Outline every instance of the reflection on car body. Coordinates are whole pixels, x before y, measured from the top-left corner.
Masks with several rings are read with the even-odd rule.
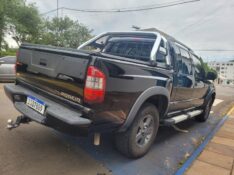
[[[7,81],[7,82],[10,81],[14,81],[15,79],[15,69],[16,57],[14,56],[6,56],[1,58],[0,59],[0,82]]]

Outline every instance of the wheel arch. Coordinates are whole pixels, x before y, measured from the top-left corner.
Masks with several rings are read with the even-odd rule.
[[[204,107],[210,99],[211,97],[212,99],[212,105],[216,97],[216,93],[214,89],[213,89],[212,90],[211,89],[207,95],[206,95],[203,105]]]
[[[167,88],[163,87],[151,87],[143,92],[137,99],[131,109],[124,123],[120,128],[118,131],[121,132],[126,131],[128,128],[132,123],[139,110],[143,104],[147,102],[151,103],[157,107],[160,115],[160,118],[164,116],[166,113],[167,112],[170,98],[169,92]]]
[[[165,95],[161,95],[157,94],[158,95],[154,95],[148,98],[143,104],[147,102],[152,104],[156,107],[157,107],[159,113],[160,119],[164,117],[165,113],[167,112],[168,104],[169,103],[168,99]]]

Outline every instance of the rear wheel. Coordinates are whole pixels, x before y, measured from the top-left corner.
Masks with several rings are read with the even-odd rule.
[[[209,100],[206,105],[203,109],[203,112],[199,115],[196,117],[196,120],[200,122],[204,122],[208,119],[212,105],[212,100],[213,102],[212,98],[210,99]]]
[[[147,103],[141,107],[135,119],[132,124],[128,129],[127,131],[119,133],[116,133],[115,140],[116,146],[119,151],[128,157],[133,158],[137,158],[142,156],[146,154],[154,141],[158,130],[159,124],[159,115],[158,111],[155,106],[149,103]]]

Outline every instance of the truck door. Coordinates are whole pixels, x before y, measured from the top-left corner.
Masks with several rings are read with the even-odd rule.
[[[175,45],[176,55],[176,64],[173,85],[174,83],[174,90],[176,90],[174,99],[171,103],[171,111],[175,111],[185,109],[192,107],[192,105],[191,101],[193,97],[194,79],[192,68],[192,62],[188,51],[186,48]]]
[[[202,65],[201,59],[200,59],[195,55],[192,53],[190,54],[193,62],[193,69],[195,81],[193,95],[193,100],[192,102],[194,107],[196,107],[202,105],[204,100],[203,99],[204,96],[207,91],[208,86],[206,84],[204,81],[205,81],[205,71]]]

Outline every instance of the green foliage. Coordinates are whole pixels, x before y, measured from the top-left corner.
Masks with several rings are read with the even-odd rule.
[[[18,49],[9,49],[5,51],[0,51],[0,57],[7,56],[16,56],[16,53]]]
[[[0,55],[13,54],[10,50],[8,53],[8,43],[4,39],[6,35],[10,35],[16,42],[19,46],[23,42],[52,45],[66,47],[76,48],[82,43],[92,37],[91,34],[92,30],[90,30],[85,26],[77,21],[72,20],[68,17],[60,18],[45,19],[40,16],[35,4],[27,4],[25,0],[0,0]]]
[[[39,24],[41,23],[41,19],[37,9],[34,5],[35,4],[30,4],[26,5],[25,0],[0,0],[0,50],[2,50],[2,45],[3,47],[5,41],[4,40],[5,35],[7,34],[11,35],[18,45],[22,42],[27,41],[32,41],[37,37],[39,30]]]
[[[52,45],[64,47],[77,48],[82,42],[86,41],[92,37],[91,34],[92,30],[90,30],[85,26],[77,21],[74,21],[68,17],[60,18],[55,17],[51,20],[45,20],[43,23],[43,30],[41,31],[40,36],[36,43]]]
[[[203,62],[202,58],[200,58],[202,62],[202,66],[205,72],[205,76],[206,78],[209,72],[213,73],[214,77],[214,79],[217,79],[218,76],[217,71],[209,67],[207,63]]]
[[[6,30],[6,9],[5,11],[6,7],[5,7],[6,5],[6,0],[0,0],[0,51],[4,42],[4,38]]]
[[[33,42],[38,36],[40,28],[41,20],[37,8],[33,5],[35,4],[24,5],[26,4],[15,4],[14,7],[15,9],[13,14],[12,15],[11,22],[9,25],[8,30],[10,34],[11,34],[13,38],[17,43],[19,45],[23,42]]]

